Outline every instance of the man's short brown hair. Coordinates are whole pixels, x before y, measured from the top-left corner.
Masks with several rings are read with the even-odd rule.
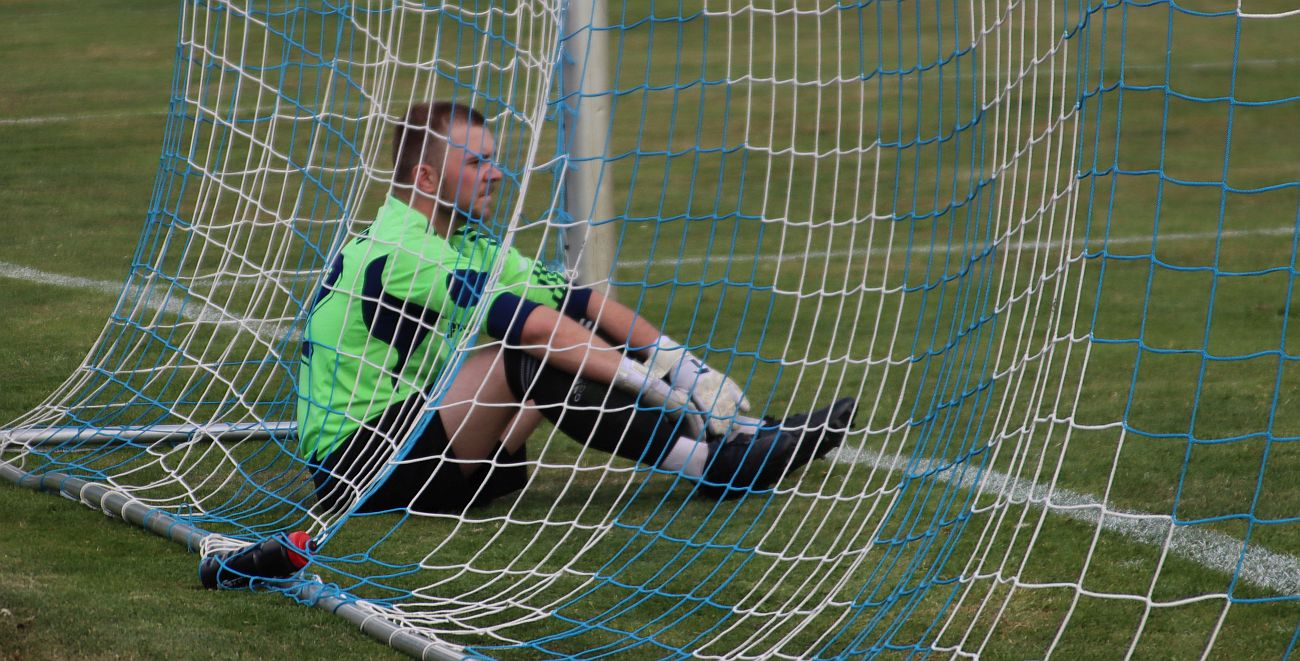
[[[465,122],[472,126],[484,126],[487,120],[480,112],[468,106],[453,102],[440,101],[431,103],[417,103],[409,108],[403,121],[394,126],[392,146],[395,170],[393,179],[396,184],[412,184],[414,168],[422,163],[433,164],[441,168],[448,133],[454,122]]]

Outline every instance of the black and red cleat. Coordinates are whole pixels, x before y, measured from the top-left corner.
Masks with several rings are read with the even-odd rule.
[[[274,537],[233,552],[215,553],[202,559],[199,570],[201,583],[206,589],[237,589],[249,586],[254,578],[272,580],[290,578],[309,563],[308,555],[315,551],[316,544],[305,531],[295,531],[283,539]]]

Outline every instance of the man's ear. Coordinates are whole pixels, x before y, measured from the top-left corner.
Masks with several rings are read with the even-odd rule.
[[[420,191],[429,195],[434,195],[438,192],[440,175],[435,167],[427,163],[420,163],[414,169],[414,176],[413,183],[415,188]]]

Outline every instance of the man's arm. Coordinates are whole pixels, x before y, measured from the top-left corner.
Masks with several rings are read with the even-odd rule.
[[[522,322],[522,327],[518,335],[519,345],[524,351],[543,359],[561,370],[607,384],[613,384],[623,359],[621,353],[600,337],[572,319],[551,308],[541,305],[532,308]]]
[[[708,412],[710,432],[723,434],[737,415],[749,410],[750,405],[739,385],[724,373],[711,368],[632,309],[590,288],[567,286],[563,295],[555,297],[554,303],[560,305],[560,312],[550,309],[542,314],[529,308],[550,302],[526,299],[517,312],[507,298],[489,326],[499,329],[494,335],[515,346],[545,346],[551,363],[567,371],[626,389],[633,384],[638,390],[658,386],[655,382],[666,381],[677,391],[686,392],[697,410]],[[558,291],[557,285],[566,284],[557,273],[533,263],[529,275],[541,292]],[[627,359],[603,338],[622,344],[643,362]],[[597,332],[591,331],[574,319],[582,319],[595,323]],[[531,324],[528,340],[523,339],[524,327]],[[647,374],[649,379],[638,377],[634,372]],[[516,329],[513,336],[507,333],[507,327]]]
[[[525,311],[515,339],[521,349],[547,362],[556,368],[642,397],[647,404],[663,407],[683,417],[692,436],[700,434],[706,423],[696,413],[688,413],[690,398],[688,391],[674,388],[668,383],[651,375],[644,365],[623,355],[620,351],[578,322],[549,307],[536,305]]]
[[[585,311],[586,318],[594,321],[606,337],[625,339],[629,348],[645,360],[648,373],[655,379],[666,378],[677,388],[688,392],[698,409],[709,413],[708,426],[713,434],[723,434],[737,415],[750,410],[750,404],[740,386],[724,373],[713,369],[628,307],[591,289]]]
[[[645,356],[654,347],[661,336],[660,330],[627,306],[592,289],[586,306],[585,317],[591,320],[605,336],[625,340],[628,347],[634,349],[638,355]]]

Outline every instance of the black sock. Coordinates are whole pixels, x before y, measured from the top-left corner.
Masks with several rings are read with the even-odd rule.
[[[648,465],[657,465],[681,434],[677,421],[656,409],[637,409],[637,399],[627,392],[541,364],[540,360],[521,350],[508,349],[504,351],[507,381],[514,396],[521,401],[533,400],[544,416],[568,436],[587,446]]]

